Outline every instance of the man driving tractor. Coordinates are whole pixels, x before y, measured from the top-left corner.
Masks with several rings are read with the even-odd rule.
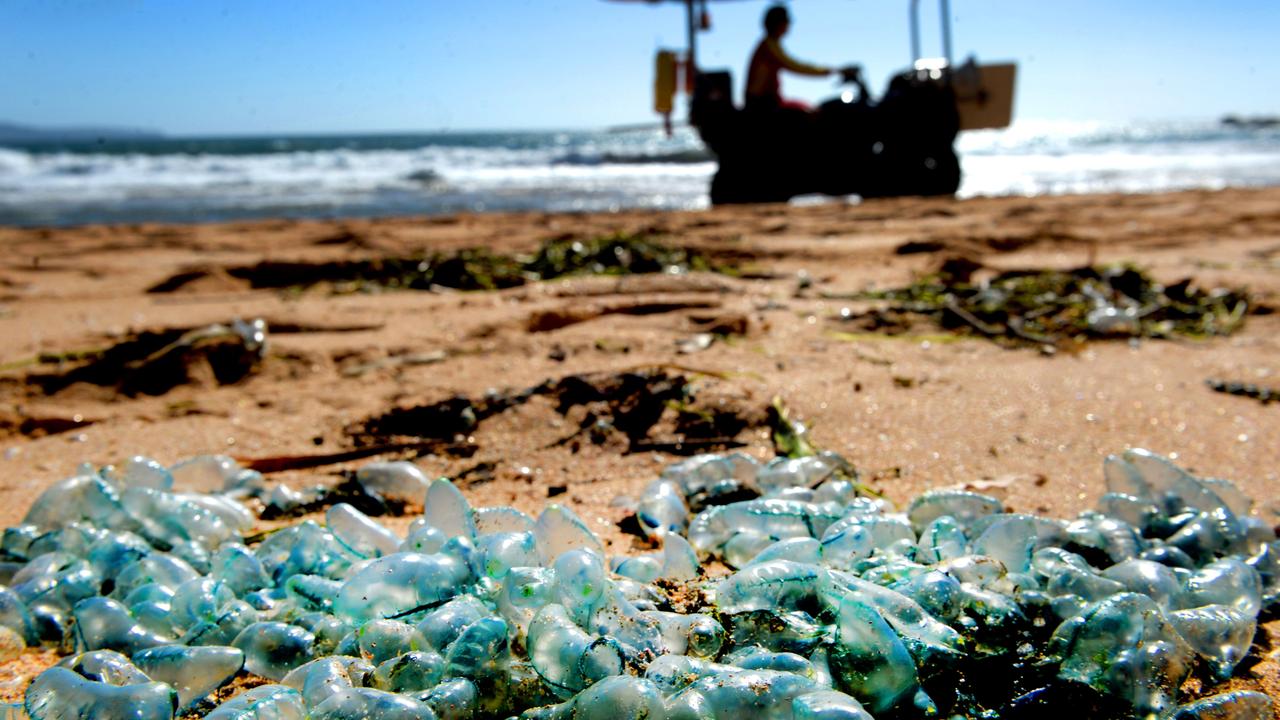
[[[786,100],[781,96],[779,74],[784,70],[807,76],[825,77],[841,71],[849,80],[858,72],[856,68],[838,69],[801,62],[788,55],[781,45],[781,40],[790,28],[790,18],[786,6],[776,5],[768,9],[764,17],[765,36],[757,46],[750,60],[748,71],[745,98],[745,105],[748,110],[768,110],[785,109],[811,111],[812,107],[800,101]]]

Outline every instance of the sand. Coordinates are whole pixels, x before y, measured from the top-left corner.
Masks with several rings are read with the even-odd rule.
[[[1073,353],[1004,348],[980,338],[956,340],[924,325],[901,336],[849,334],[838,315],[867,305],[828,296],[903,283],[957,255],[990,269],[1069,268],[1090,263],[1133,262],[1168,283],[1190,276],[1201,286],[1247,286],[1261,307],[1275,306],[1280,287],[1280,189],[1038,198],[891,200],[852,205],[756,206],[681,213],[505,214],[343,221],[269,221],[187,226],[150,225],[48,229],[0,228],[0,437],[0,524],[15,524],[40,491],[86,461],[105,465],[140,453],[167,463],[198,453],[225,453],[245,459],[349,450],[347,428],[386,410],[499,388],[522,388],[565,375],[664,366],[690,380],[702,407],[722,406],[758,416],[775,395],[811,428],[814,441],[853,460],[875,490],[899,503],[928,488],[961,485],[999,496],[1013,509],[1069,516],[1091,506],[1102,491],[1102,458],[1131,446],[1167,454],[1195,472],[1230,478],[1258,500],[1258,512],[1269,522],[1280,520],[1278,406],[1213,392],[1204,383],[1214,377],[1280,386],[1280,317],[1253,314],[1238,335],[1208,340],[1094,342]],[[615,231],[650,232],[740,264],[745,278],[708,274],[576,278],[493,292],[335,293],[327,286],[287,291],[255,289],[223,270],[264,260],[351,260],[477,246],[503,251],[529,251],[549,237],[592,237]],[[474,503],[539,509],[553,492],[609,540],[613,553],[641,547],[617,526],[628,514],[619,498],[634,494],[675,456],[659,452],[622,453],[619,443],[559,442],[576,432],[578,416],[557,414],[549,401],[537,399],[484,421],[468,440],[472,456],[427,455],[416,460],[428,473],[470,478],[459,483]],[[235,316],[312,327],[313,332],[273,335],[262,371],[235,385],[192,384],[156,396],[124,397],[106,388],[76,385],[49,396],[23,381],[38,354],[106,347],[129,331],[228,321]],[[1276,692],[1279,665],[1267,647],[1238,682]],[[697,353],[680,353],[677,346],[709,324],[747,330]],[[270,475],[295,486],[333,481],[336,472],[359,463]],[[772,455],[766,428],[741,433],[744,451],[763,458]],[[29,418],[92,423],[53,435],[20,426]],[[169,293],[146,292],[183,272],[198,278]],[[617,312],[642,303],[666,303],[671,311],[636,316]],[[534,332],[549,317],[575,320],[563,328]],[[0,667],[17,681],[35,665]]]

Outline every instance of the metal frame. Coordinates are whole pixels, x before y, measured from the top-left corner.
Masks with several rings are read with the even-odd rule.
[[[697,70],[697,40],[698,24],[697,11],[700,6],[705,10],[706,0],[677,0],[685,4],[687,29],[687,56],[690,67]],[[952,64],[952,46],[950,0],[939,0],[941,35],[943,54],[949,68]],[[909,0],[909,19],[912,60],[912,67],[922,57],[921,50],[919,19],[919,0]]]
[[[688,63],[693,72],[697,72],[696,51],[697,42],[696,37],[698,29],[696,24],[695,7],[695,0],[685,0],[687,21]]]
[[[941,29],[943,50],[943,54],[948,66],[952,66],[951,15],[949,9],[949,0],[940,0]],[[910,30],[912,57],[912,67],[921,58],[919,20],[918,10],[919,6],[919,0],[911,0],[909,12]]]

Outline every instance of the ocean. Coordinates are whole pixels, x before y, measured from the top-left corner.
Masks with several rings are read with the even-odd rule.
[[[276,217],[303,218],[367,217],[512,210],[605,211],[632,208],[683,209],[707,207],[707,186],[716,166],[687,127],[669,139],[657,130],[504,132],[184,138],[0,145],[0,224],[29,226],[98,223],[193,222]],[[1280,128],[1258,129],[1225,126],[1215,121],[1112,124],[1022,121],[1005,130],[963,133],[957,144],[964,174],[960,196],[1162,191],[1195,188],[1249,187],[1280,184]]]

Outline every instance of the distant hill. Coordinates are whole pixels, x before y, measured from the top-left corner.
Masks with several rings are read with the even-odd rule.
[[[1221,124],[1232,127],[1251,129],[1266,129],[1280,127],[1280,116],[1266,116],[1244,117],[1233,115],[1227,115],[1221,119]]]
[[[165,137],[162,133],[152,130],[133,128],[111,127],[39,127],[0,122],[0,142],[55,142],[78,141],[155,139]]]

